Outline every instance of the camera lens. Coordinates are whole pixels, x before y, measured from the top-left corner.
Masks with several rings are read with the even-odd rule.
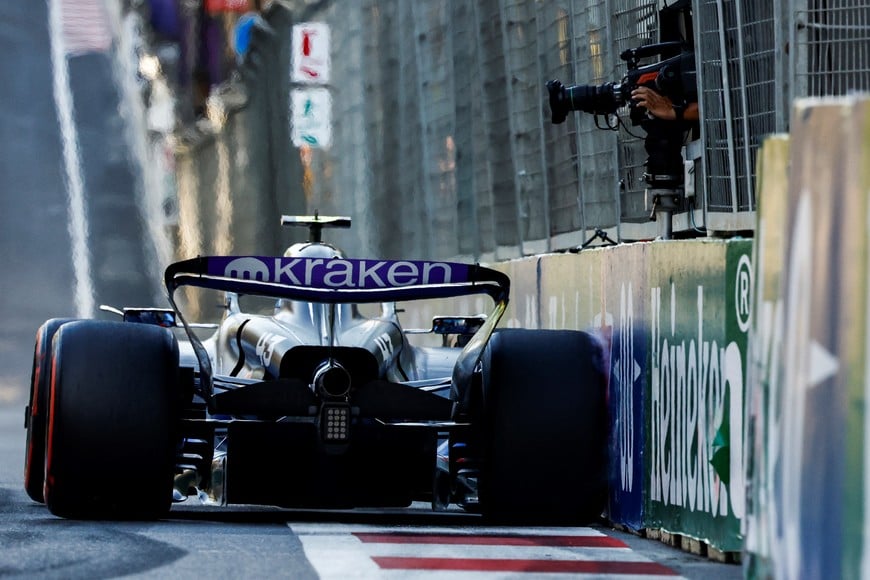
[[[577,110],[596,115],[614,114],[621,104],[621,100],[618,88],[614,83],[606,83],[598,85],[577,85],[566,87],[558,80],[552,80],[547,83],[552,120],[555,125],[564,121],[568,112]]]

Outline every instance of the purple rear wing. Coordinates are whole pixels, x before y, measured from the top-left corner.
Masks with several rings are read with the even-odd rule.
[[[430,298],[442,298],[483,293],[490,295],[497,302],[508,299],[509,291],[509,279],[505,274],[482,266],[440,261],[378,260],[366,259],[283,257],[240,256],[236,257],[201,257],[171,264],[165,271],[165,284],[171,296],[179,286],[194,286],[234,292],[313,302],[334,303],[350,303],[403,301]]]

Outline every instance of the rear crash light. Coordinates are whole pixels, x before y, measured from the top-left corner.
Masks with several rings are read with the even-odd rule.
[[[351,406],[342,404],[326,404],[321,408],[320,427],[322,440],[327,443],[343,443],[349,440],[350,428]]]

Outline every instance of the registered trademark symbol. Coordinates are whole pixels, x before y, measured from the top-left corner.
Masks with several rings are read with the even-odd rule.
[[[747,332],[750,325],[751,302],[752,272],[750,259],[747,254],[743,254],[738,262],[735,280],[735,306],[738,328],[743,332]]]

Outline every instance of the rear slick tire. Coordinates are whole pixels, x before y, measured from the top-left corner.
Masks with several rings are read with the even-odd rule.
[[[178,425],[179,354],[177,341],[169,330],[141,324],[90,320],[69,323],[61,327],[54,340],[46,458],[45,503],[53,514],[67,518],[152,519],[164,516],[171,506]]]
[[[606,382],[601,347],[589,334],[577,331],[506,329],[492,335],[483,357],[483,428],[481,434],[485,457],[480,474],[480,506],[484,516],[495,521],[542,524],[573,524],[588,523],[600,517],[605,505],[607,490],[607,433]]]
[[[44,504],[46,422],[50,383],[52,339],[61,326],[77,319],[69,318],[56,318],[45,321],[38,330],[36,336],[30,386],[30,394],[25,416],[26,440],[24,475],[24,487],[29,497],[34,501]]]

